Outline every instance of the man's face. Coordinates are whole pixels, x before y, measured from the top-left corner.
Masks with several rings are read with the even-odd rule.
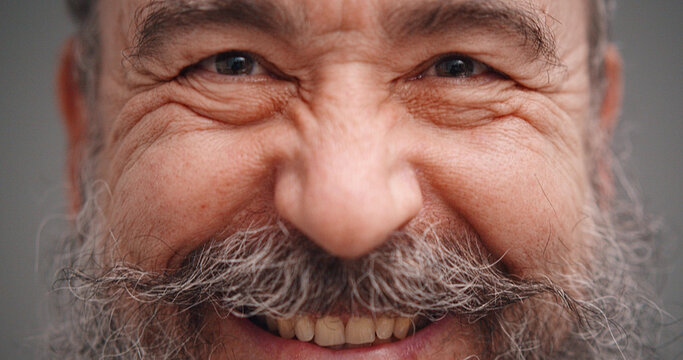
[[[128,263],[150,272],[172,272],[188,264],[188,257],[211,241],[276,223],[343,265],[371,256],[402,234],[434,234],[417,240],[457,247],[470,241],[496,269],[513,279],[548,278],[558,282],[591,258],[586,209],[594,202],[586,165],[585,136],[590,119],[586,4],[581,1],[521,0],[493,1],[355,0],[179,1],[126,0],[100,2],[101,62],[96,107],[103,134],[103,147],[96,174],[109,188],[101,207],[108,236],[103,242],[105,264]],[[292,324],[304,317],[293,340],[282,340],[291,314],[282,315],[279,330],[267,331],[229,314],[210,312],[202,319],[219,359],[307,358],[382,359],[386,358],[451,359],[481,354],[487,330],[452,313],[402,341],[398,312],[371,313],[363,304],[337,303],[308,314],[300,303]],[[381,341],[379,321],[387,317],[398,332]],[[311,303],[318,301],[292,288],[289,292]],[[271,322],[277,318],[265,306],[261,314]],[[374,346],[350,350],[354,342]],[[539,310],[541,318],[555,318]]]

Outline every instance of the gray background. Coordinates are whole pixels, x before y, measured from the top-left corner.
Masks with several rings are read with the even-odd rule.
[[[63,212],[63,170],[64,142],[53,94],[53,79],[58,49],[72,29],[60,0],[1,0],[0,5],[0,153],[0,325],[0,359],[26,359],[35,357],[31,344],[40,328],[48,277],[35,267],[37,253],[43,254],[59,231]],[[683,218],[682,174],[683,98],[681,93],[683,74],[681,64],[683,0],[629,0],[619,2],[616,27],[616,37],[625,58],[626,90],[623,123],[631,140],[628,172],[635,178],[649,212],[661,217],[667,235],[675,242],[669,254],[672,259],[669,280],[664,289],[665,307],[675,319],[683,318],[683,261],[679,260]],[[667,360],[683,356],[683,339],[664,348]]]

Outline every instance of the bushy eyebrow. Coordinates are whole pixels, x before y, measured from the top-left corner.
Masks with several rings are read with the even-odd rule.
[[[409,1],[400,6],[385,9],[380,20],[385,34],[389,40],[398,41],[417,35],[433,35],[437,33],[481,29],[495,33],[504,33],[520,39],[520,45],[534,60],[541,58],[552,64],[559,64],[555,42],[552,32],[536,13],[523,5],[517,6],[508,5],[500,0],[431,0],[429,1]],[[288,6],[280,6],[273,0],[156,0],[136,11],[134,44],[130,54],[136,57],[144,57],[153,56],[160,47],[173,39],[173,35],[181,31],[189,31],[199,26],[222,25],[237,25],[251,27],[282,37],[290,37],[304,31],[306,24],[306,18]]]
[[[294,25],[301,22],[293,18],[292,13],[284,11],[271,1],[267,0],[200,0],[194,1],[172,0],[155,0],[136,11],[134,23],[135,27],[134,44],[130,54],[136,57],[146,57],[152,55],[163,45],[172,40],[174,35],[181,31],[189,31],[199,26],[220,25],[234,24],[258,29],[271,33],[276,33],[284,36],[294,32]]]
[[[410,2],[397,8],[387,10],[388,15],[383,23],[383,27],[389,38],[400,39],[416,35],[434,35],[440,33],[478,29],[486,30],[493,34],[502,32],[520,39],[520,44],[530,55],[532,59],[544,59],[551,64],[559,64],[554,36],[550,29],[528,5],[523,4],[512,6],[498,0],[475,0],[459,1],[437,0],[425,2]]]

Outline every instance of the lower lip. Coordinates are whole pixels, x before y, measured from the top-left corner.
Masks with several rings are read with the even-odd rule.
[[[243,333],[268,354],[273,354],[273,359],[317,359],[324,360],[328,359],[341,360],[402,359],[418,358],[418,355],[423,355],[435,337],[445,329],[449,322],[449,317],[431,324],[412,335],[402,340],[390,343],[353,349],[331,350],[309,343],[296,340],[285,339],[274,335],[260,328],[247,319],[236,320],[244,331]]]

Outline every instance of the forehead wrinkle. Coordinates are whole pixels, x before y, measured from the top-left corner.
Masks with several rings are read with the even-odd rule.
[[[133,46],[128,53],[132,56],[138,58],[152,56],[162,46],[169,41],[180,31],[187,31],[200,27],[220,25],[239,25],[253,28],[284,37],[298,30],[306,22],[296,12],[281,6],[277,6],[272,0],[196,0],[192,1],[174,0],[153,0],[135,11],[132,23],[134,27]]]
[[[430,1],[419,3],[411,3],[385,11],[388,15],[382,23],[383,29],[389,38],[399,39],[417,35],[432,35],[472,29],[483,29],[506,33],[521,39],[523,47],[527,48],[533,59],[542,58],[551,65],[561,65],[557,52],[555,39],[553,33],[547,23],[549,19],[541,20],[537,13],[541,10],[535,9],[528,1],[523,5],[511,5],[499,0],[469,0],[463,1],[451,0],[449,1]]]

